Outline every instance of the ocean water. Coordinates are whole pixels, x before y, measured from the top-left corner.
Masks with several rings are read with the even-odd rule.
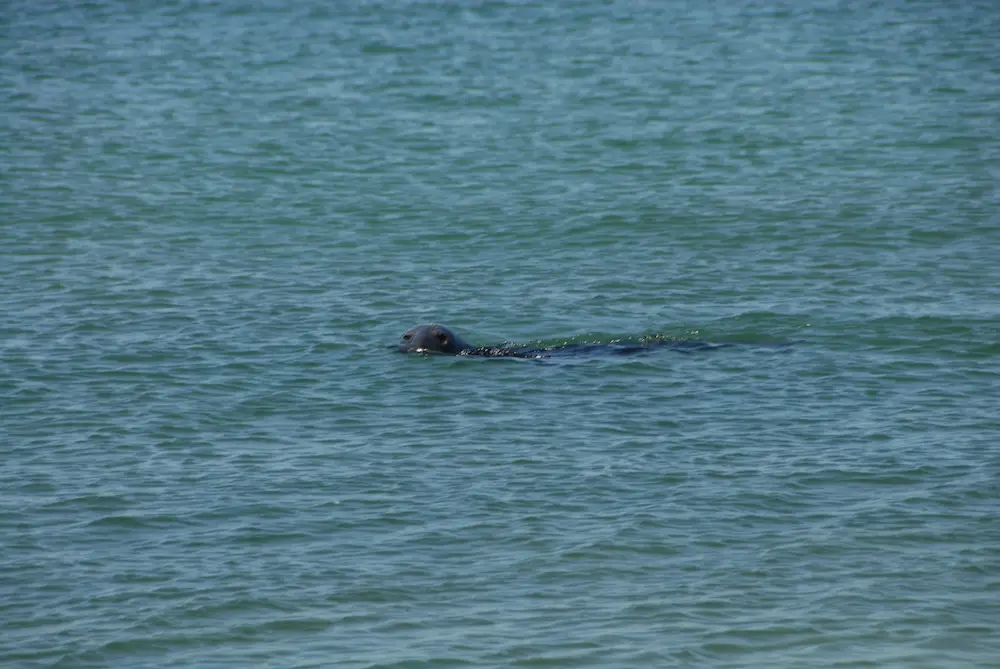
[[[740,667],[1000,667],[1000,9],[995,2],[539,2],[530,0],[161,2],[7,0],[0,10],[0,664],[5,667]],[[533,360],[401,355],[390,348],[408,327],[440,320],[477,345],[603,342],[654,335],[735,345],[715,350]]]

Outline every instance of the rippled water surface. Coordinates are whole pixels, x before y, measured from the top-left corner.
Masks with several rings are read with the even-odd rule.
[[[608,2],[40,2],[13,0],[0,6],[0,661],[4,667],[881,667],[1000,667],[1000,11],[993,2],[754,3]],[[651,335],[735,345],[716,349],[518,359],[400,355],[390,348],[408,327],[444,321],[476,345],[608,342]]]

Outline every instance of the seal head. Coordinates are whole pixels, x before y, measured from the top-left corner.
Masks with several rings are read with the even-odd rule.
[[[398,349],[401,352],[458,354],[462,352],[473,348],[446,326],[439,324],[423,324],[412,328],[402,335]]]

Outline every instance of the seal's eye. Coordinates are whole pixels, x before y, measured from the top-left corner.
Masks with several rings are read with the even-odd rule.
[[[407,333],[402,336],[402,340],[405,341],[409,341],[412,337],[413,336],[409,333]]]

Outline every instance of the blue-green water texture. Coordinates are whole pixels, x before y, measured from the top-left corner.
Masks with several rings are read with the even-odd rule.
[[[997,668],[1000,659],[1000,3],[903,0],[789,2],[597,0],[8,1],[0,3],[0,667],[431,669],[441,667]],[[575,347],[584,353],[539,359],[403,354],[393,348],[406,329],[442,321],[476,346]],[[603,355],[601,343],[652,341],[729,343],[726,347],[663,346],[634,355]]]

